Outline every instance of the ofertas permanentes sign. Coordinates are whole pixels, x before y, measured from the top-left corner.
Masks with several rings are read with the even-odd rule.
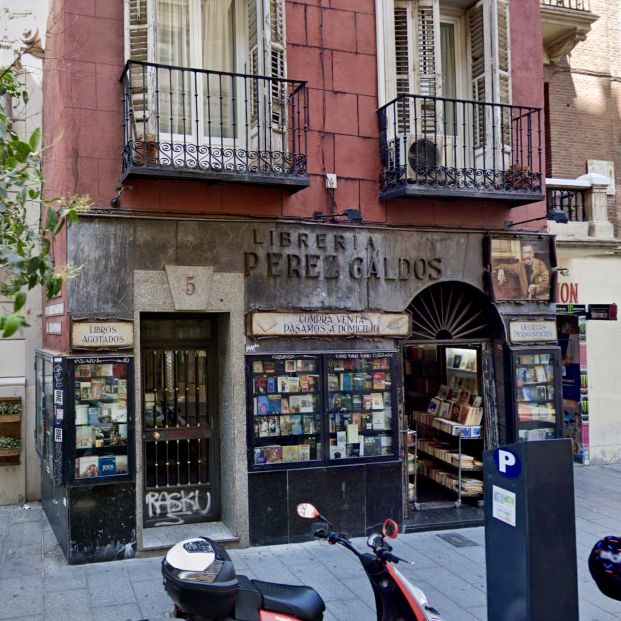
[[[553,342],[557,340],[556,321],[552,320],[512,320],[510,323],[510,338],[511,342],[516,343],[543,342]]]
[[[249,331],[252,336],[324,336],[328,337],[337,336],[381,336],[406,337],[410,331],[410,319],[407,313],[371,313],[337,312],[326,313],[320,312],[279,313],[265,312],[253,312],[250,317]]]
[[[133,322],[129,321],[74,321],[72,324],[72,347],[75,349],[118,349],[133,348],[134,344]]]

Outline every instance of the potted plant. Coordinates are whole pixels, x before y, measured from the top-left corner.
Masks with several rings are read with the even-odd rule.
[[[0,458],[7,458],[13,461],[16,457],[19,461],[19,456],[21,452],[21,439],[12,437],[4,436],[0,436]]]
[[[2,398],[0,401],[0,424],[5,423],[11,423],[20,422],[22,410],[21,403],[21,399],[17,398]]]

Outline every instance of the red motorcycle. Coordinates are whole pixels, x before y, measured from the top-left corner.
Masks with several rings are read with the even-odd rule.
[[[236,573],[232,562],[225,550],[207,538],[195,538],[178,543],[170,549],[162,563],[165,589],[175,604],[174,616],[189,621],[322,621],[325,604],[317,592],[310,587],[286,585],[249,579]],[[321,521],[325,526],[315,531],[315,537],[345,547],[358,557],[371,583],[374,593],[378,621],[443,621],[438,612],[429,605],[423,592],[408,581],[392,564],[407,562],[392,553],[392,548],[384,539],[397,537],[399,526],[392,520],[385,520],[380,533],[372,534],[366,543],[374,553],[359,553],[345,535],[334,531],[332,525],[309,503],[298,504],[297,511],[299,517]]]

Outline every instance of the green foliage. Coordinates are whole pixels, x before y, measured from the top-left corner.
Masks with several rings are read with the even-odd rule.
[[[20,404],[2,401],[0,401],[0,417],[4,416],[17,415],[21,414],[21,406]]]
[[[0,436],[0,449],[17,449],[21,448],[21,440],[18,438],[9,437],[5,436]]]
[[[88,197],[71,196],[64,199],[44,200],[42,192],[43,180],[40,167],[41,151],[39,147],[41,137],[39,129],[34,130],[28,139],[21,139],[14,127],[12,119],[4,103],[9,99],[18,104],[28,102],[28,94],[22,88],[11,69],[0,72],[0,296],[7,298],[12,302],[12,309],[0,311],[0,337],[9,337],[21,328],[28,325],[23,311],[28,291],[41,284],[44,288],[48,299],[60,292],[64,280],[76,272],[72,268],[54,266],[51,254],[54,238],[67,226],[76,220],[80,211],[87,211],[89,204]],[[29,203],[39,203],[41,210],[40,225],[32,225],[27,218],[27,207]]]

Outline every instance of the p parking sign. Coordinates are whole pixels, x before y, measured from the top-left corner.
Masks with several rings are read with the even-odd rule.
[[[516,478],[521,473],[521,463],[516,454],[511,451],[504,448],[499,448],[494,451],[494,462],[498,471],[503,475],[509,478]]]

